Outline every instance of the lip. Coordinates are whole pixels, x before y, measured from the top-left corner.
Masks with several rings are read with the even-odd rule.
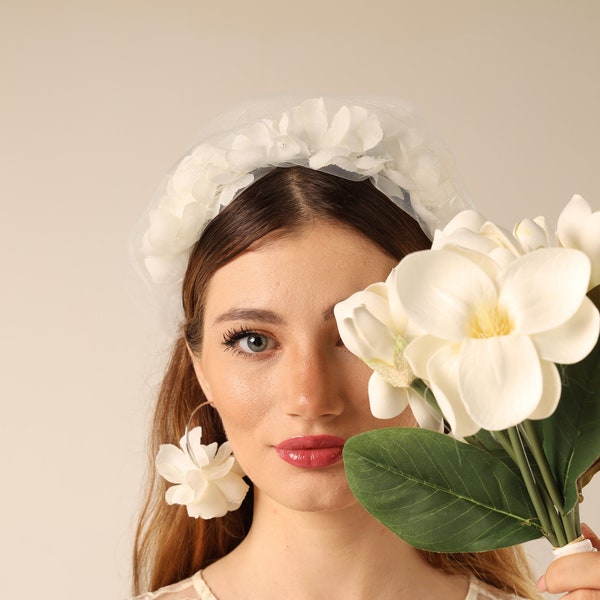
[[[288,439],[281,442],[274,447],[279,457],[287,463],[300,468],[323,468],[334,464],[342,460],[342,452],[345,440],[336,436],[326,435],[311,435],[309,436],[299,436]]]

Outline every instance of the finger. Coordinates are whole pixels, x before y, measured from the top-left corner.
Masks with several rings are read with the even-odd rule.
[[[585,589],[600,591],[600,553],[596,552],[586,552],[565,556],[557,559],[552,562],[548,568],[543,578],[543,583],[547,591],[554,594],[568,592]]]
[[[588,539],[592,542],[592,544],[596,550],[600,551],[600,539],[594,532],[587,524],[582,523],[581,528],[582,534]]]
[[[600,600],[600,591],[594,590],[580,589],[562,596],[560,600]]]

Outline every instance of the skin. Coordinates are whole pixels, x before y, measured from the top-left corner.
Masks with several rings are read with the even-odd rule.
[[[253,251],[247,252],[218,271],[209,285],[205,316],[204,343],[200,357],[195,358],[196,371],[208,399],[218,410],[235,454],[245,471],[261,491],[277,502],[298,510],[329,510],[356,503],[346,483],[342,462],[318,472],[300,469],[283,462],[273,449],[274,445],[286,439],[302,435],[328,434],[346,438],[365,430],[388,426],[393,423],[374,418],[370,413],[366,392],[370,369],[348,351],[341,343],[332,309],[337,302],[373,282],[384,279],[396,262],[355,234],[342,229],[333,239],[331,226],[315,224],[299,234],[261,244]],[[247,340],[240,340],[234,348],[223,346],[224,334],[247,329],[266,337],[265,351],[252,353],[247,350]],[[413,425],[412,415],[407,413],[392,424]],[[255,311],[256,315],[239,315],[240,309]]]
[[[351,495],[341,462],[320,469],[305,469],[287,464],[277,454],[273,445],[294,436],[327,434],[346,438],[366,430],[394,425],[415,426],[410,409],[393,420],[378,420],[371,415],[366,390],[371,371],[341,344],[332,310],[336,303],[373,282],[384,280],[396,262],[360,234],[337,225],[317,221],[290,235],[264,240],[219,270],[209,284],[204,321],[204,343],[199,355],[193,355],[195,369],[206,396],[220,414],[235,455],[255,485],[255,505],[252,529],[239,547],[204,571],[204,576],[215,595],[222,600],[261,598],[359,599],[364,598],[441,598],[464,600],[468,585],[466,579],[446,575],[428,565],[418,553],[369,516]],[[224,336],[242,330],[256,332],[265,350],[251,353],[248,337],[224,346]]]
[[[567,593],[564,597],[570,600],[600,600],[600,552],[589,553],[571,555],[560,558],[552,562],[546,572],[539,580],[538,587],[541,591],[554,594]],[[587,525],[582,525],[582,532],[592,543],[596,550],[600,551],[600,539]]]

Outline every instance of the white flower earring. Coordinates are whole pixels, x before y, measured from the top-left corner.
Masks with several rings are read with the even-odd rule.
[[[168,488],[165,495],[167,503],[185,505],[190,517],[208,519],[224,516],[227,512],[237,510],[240,506],[249,488],[248,484],[243,480],[244,472],[233,455],[228,440],[220,446],[215,442],[205,445],[201,443],[202,428],[198,426],[190,430],[189,426],[194,415],[209,402],[204,402],[193,410],[186,426],[184,435],[179,442],[179,448],[172,444],[164,444],[160,446],[155,463],[158,473],[169,482],[177,484]]]

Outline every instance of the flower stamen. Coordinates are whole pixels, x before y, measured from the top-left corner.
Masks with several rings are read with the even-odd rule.
[[[480,339],[509,335],[514,329],[514,324],[508,312],[500,306],[499,305],[489,306],[478,307],[473,316],[467,328],[467,336]]]
[[[393,360],[392,364],[380,359],[373,359],[366,361],[369,367],[377,373],[381,378],[394,387],[401,388],[405,388],[410,387],[415,378],[415,376],[408,362],[404,356],[404,350],[406,347],[406,341],[399,335],[396,340]]]

